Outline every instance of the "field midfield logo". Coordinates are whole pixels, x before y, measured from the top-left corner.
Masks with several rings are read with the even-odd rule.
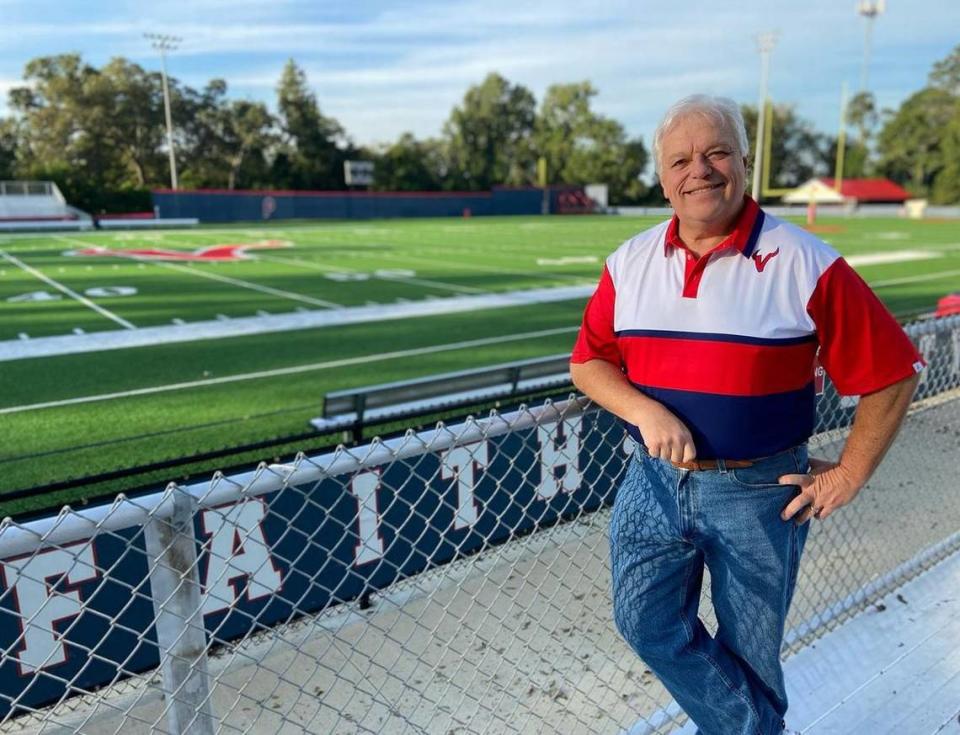
[[[779,247],[776,250],[763,256],[758,252],[753,253],[752,257],[758,273],[762,273],[768,262],[779,253]]]
[[[257,242],[213,245],[190,252],[186,251],[168,250],[160,248],[124,249],[115,249],[99,246],[64,252],[66,256],[109,256],[130,258],[138,260],[212,262],[231,262],[251,259],[246,253],[250,250],[285,248],[294,246],[291,242],[282,240],[263,240]]]

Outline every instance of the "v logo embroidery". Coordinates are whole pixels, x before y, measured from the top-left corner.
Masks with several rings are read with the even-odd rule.
[[[778,247],[775,251],[761,257],[760,253],[757,252],[753,253],[752,258],[758,272],[762,273],[767,263],[780,252]]]

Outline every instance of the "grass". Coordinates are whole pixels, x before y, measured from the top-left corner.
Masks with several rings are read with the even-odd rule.
[[[284,451],[283,437],[307,432],[328,391],[569,351],[584,303],[584,298],[528,306],[434,314],[428,316],[98,351],[98,333],[124,328],[7,260],[0,262],[0,356],[29,338],[84,333],[91,351],[0,362],[0,494],[274,438]],[[137,289],[129,296],[89,295],[89,300],[137,327],[174,327],[174,321],[203,322],[328,309],[318,302],[348,307],[379,303],[388,313],[403,302],[595,283],[604,257],[625,239],[658,219],[603,217],[376,221],[167,232],[0,238],[0,250],[78,294],[98,294],[97,289]],[[938,297],[960,287],[960,222],[849,219],[823,222],[832,231],[821,235],[847,256],[909,250],[931,253],[938,257],[857,267],[895,314],[907,317],[932,310]],[[63,252],[90,246],[192,250],[217,244],[257,242],[270,239],[290,242],[288,249],[250,250],[251,259],[225,263],[139,262],[119,257],[80,257]],[[21,501],[0,510],[12,513],[85,495],[83,488],[47,498]],[[97,395],[101,398],[71,405],[35,406]],[[469,347],[442,346],[498,338],[504,341]],[[130,480],[137,483],[165,479],[159,473]],[[102,397],[141,389],[153,391],[144,395]],[[256,461],[245,453],[220,464]],[[432,350],[418,354],[390,355],[409,350]],[[250,373],[289,371],[257,378]],[[47,292],[45,300],[23,295]]]

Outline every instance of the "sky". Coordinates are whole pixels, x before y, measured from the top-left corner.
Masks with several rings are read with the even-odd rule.
[[[159,2],[88,0],[0,0],[0,115],[7,114],[6,92],[21,83],[24,65],[35,57],[74,51],[95,67],[121,55],[149,69],[159,69],[159,58],[142,33],[168,33],[183,37],[179,48],[168,57],[169,74],[198,89],[214,76],[227,80],[230,97],[262,100],[275,110],[275,90],[283,65],[291,57],[303,68],[324,114],[337,118],[357,145],[390,142],[407,130],[422,138],[438,135],[452,108],[461,101],[466,90],[493,71],[529,88],[540,100],[550,84],[590,80],[598,91],[593,109],[620,121],[631,136],[641,136],[647,146],[666,106],[685,95],[703,91],[756,105],[761,71],[756,35],[770,30],[778,33],[770,64],[770,94],[775,102],[790,104],[821,131],[836,133],[843,81],[852,93],[860,90],[866,21],[856,13],[857,0],[762,0],[655,2],[644,0],[396,0],[166,0]],[[885,11],[874,20],[868,85],[882,107],[894,108],[925,84],[931,65],[960,45],[960,0],[888,0]]]

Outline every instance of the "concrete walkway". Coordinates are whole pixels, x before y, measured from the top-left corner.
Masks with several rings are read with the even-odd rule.
[[[955,554],[789,659],[785,667],[791,704],[787,724],[805,735],[960,735],[960,554]]]

